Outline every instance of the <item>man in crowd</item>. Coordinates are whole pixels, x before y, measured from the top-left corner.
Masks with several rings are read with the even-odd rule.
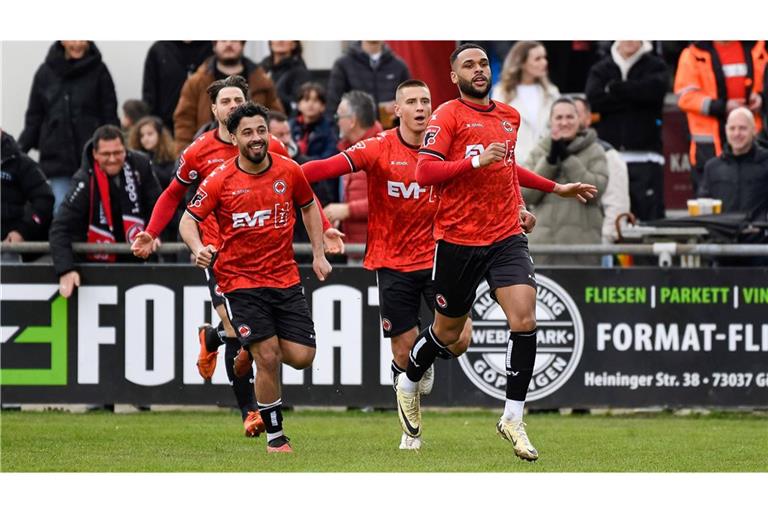
[[[149,159],[143,153],[127,150],[121,129],[114,125],[106,125],[96,129],[91,140],[86,144],[80,170],[73,176],[71,188],[55,215],[50,232],[50,243],[55,271],[59,277],[60,294],[67,299],[81,282],[71,242],[105,243],[133,242],[137,234],[142,231],[161,192],[159,183],[151,168]],[[100,262],[137,261],[131,256],[124,257],[106,253],[89,253],[84,257],[88,261]]]
[[[240,154],[220,166],[201,183],[180,224],[180,233],[194,255],[198,266],[207,269],[212,266],[219,279],[230,320],[236,326],[239,341],[251,354],[257,366],[255,387],[260,414],[266,424],[268,452],[292,452],[289,440],[283,433],[279,375],[282,362],[298,369],[308,368],[316,352],[314,326],[300,282],[298,268],[293,258],[294,205],[299,208],[312,244],[313,269],[320,280],[325,280],[332,269],[323,252],[322,222],[310,187],[299,166],[290,159],[269,153],[268,111],[263,106],[245,103],[228,117],[227,125]],[[211,214],[226,220],[220,227],[220,245],[203,244],[197,225]]]
[[[239,75],[246,79],[249,86],[250,98],[253,102],[262,104],[272,110],[284,111],[275,91],[274,85],[261,66],[255,63],[243,55],[245,41],[213,41],[214,56],[207,59],[183,85],[174,115],[174,133],[177,145],[177,149],[180,153],[191,142],[196,131],[211,120],[210,106],[206,92],[209,85],[216,80],[224,79],[232,75]]]

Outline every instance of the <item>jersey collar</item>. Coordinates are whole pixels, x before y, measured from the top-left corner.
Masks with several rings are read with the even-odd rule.
[[[403,138],[399,128],[398,126],[395,130],[400,141],[402,145],[412,150],[419,150],[421,146],[419,145],[414,145],[410,144]]]
[[[459,97],[458,101],[470,108],[476,111],[481,112],[490,112],[496,108],[496,103],[491,99],[487,107],[483,107],[471,102],[466,101]]]

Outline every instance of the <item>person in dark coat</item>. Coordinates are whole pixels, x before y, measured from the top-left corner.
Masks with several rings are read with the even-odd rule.
[[[599,115],[599,121],[595,124],[599,137],[609,143],[620,153],[628,168],[631,210],[638,219],[648,221],[665,217],[662,139],[661,124],[664,98],[669,87],[670,72],[664,60],[653,53],[651,44],[647,41],[617,41],[612,45],[610,54],[590,68],[586,86],[586,93],[593,112]]]
[[[70,178],[80,166],[83,147],[97,127],[106,124],[119,124],[114,83],[98,49],[92,41],[57,41],[51,46],[44,62],[38,69],[34,77],[25,118],[25,125],[18,142],[22,151],[27,152],[34,147],[40,150],[39,162],[41,168],[50,181],[58,207],[68,187]]]
[[[744,107],[738,107],[729,114],[726,124],[726,139],[728,143],[724,148],[720,156],[711,158],[704,166],[703,176],[696,197],[722,199],[722,213],[737,212],[751,212],[765,219],[768,193],[768,151],[755,144],[756,128],[752,112]],[[753,211],[762,208],[758,213]]]
[[[194,73],[201,64],[209,57],[213,55],[213,49],[211,41],[156,41],[149,49],[145,60],[142,87],[142,100],[149,105],[151,114],[160,118],[173,136],[173,114],[178,102],[182,87],[187,78]]]
[[[386,44],[381,41],[361,41],[350,46],[345,54],[337,59],[332,67],[328,83],[328,99],[326,115],[331,121],[344,93],[353,90],[358,90],[371,94],[378,109],[377,118],[385,129],[393,127],[394,118],[394,101],[397,86],[402,82],[411,78],[409,69],[403,60],[392,52]]]
[[[274,83],[277,94],[285,110],[285,114],[290,117],[296,114],[300,87],[311,80],[311,75],[302,57],[302,46],[300,41],[289,41],[275,40],[269,42],[270,54],[262,60],[261,65],[265,70]]]
[[[13,137],[0,129],[1,142],[0,151],[0,218],[0,240],[7,242],[42,241],[46,240],[53,213],[54,195],[37,163],[21,151]]]
[[[56,213],[50,231],[50,246],[55,271],[59,277],[60,294],[67,299],[80,283],[80,276],[77,270],[77,263],[81,261],[100,262],[139,262],[143,261],[131,255],[117,255],[105,253],[91,253],[77,258],[72,249],[72,242],[107,243],[133,242],[136,235],[144,229],[149,220],[154,205],[161,193],[160,185],[151,168],[150,160],[143,153],[127,150],[120,128],[114,125],[107,125],[98,128],[85,146],[81,169],[72,177],[72,186],[63,203]]]

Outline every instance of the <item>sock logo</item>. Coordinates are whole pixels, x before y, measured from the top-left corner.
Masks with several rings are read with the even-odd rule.
[[[537,275],[536,315],[537,325],[537,352],[531,381],[529,385],[526,400],[530,402],[549,396],[567,382],[577,367],[582,354],[584,342],[584,329],[582,319],[576,304],[568,293],[554,281],[542,275]],[[471,344],[464,357],[458,358],[461,368],[470,381],[479,389],[488,395],[501,400],[505,399],[507,372],[506,360],[509,335],[509,330],[505,314],[500,306],[491,296],[488,284],[483,281],[478,288],[471,312],[473,324]],[[511,377],[516,376],[519,372],[510,371]]]

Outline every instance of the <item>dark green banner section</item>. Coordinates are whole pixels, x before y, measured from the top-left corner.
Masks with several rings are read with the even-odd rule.
[[[768,406],[768,268],[735,269],[578,269],[541,269],[537,274],[538,355],[528,397],[530,408]],[[211,306],[201,270],[186,266],[92,265],[82,271],[82,285],[69,301],[59,296],[53,268],[42,265],[2,265],[1,306],[0,396],[4,404],[43,403],[214,404],[235,405],[223,366],[223,349],[212,383],[204,383],[197,373],[197,326],[211,319]],[[313,312],[318,348],[313,368],[300,372],[285,367],[282,377],[285,403],[292,405],[392,407],[395,401],[389,374],[391,355],[388,340],[382,339],[375,276],[362,268],[337,267],[329,280],[320,284],[306,267],[302,269],[305,292]],[[432,406],[499,406],[504,397],[504,362],[508,333],[504,314],[483,283],[472,308],[473,341],[468,352],[456,361],[437,360],[435,391],[423,403]],[[431,319],[425,307],[423,320]]]

